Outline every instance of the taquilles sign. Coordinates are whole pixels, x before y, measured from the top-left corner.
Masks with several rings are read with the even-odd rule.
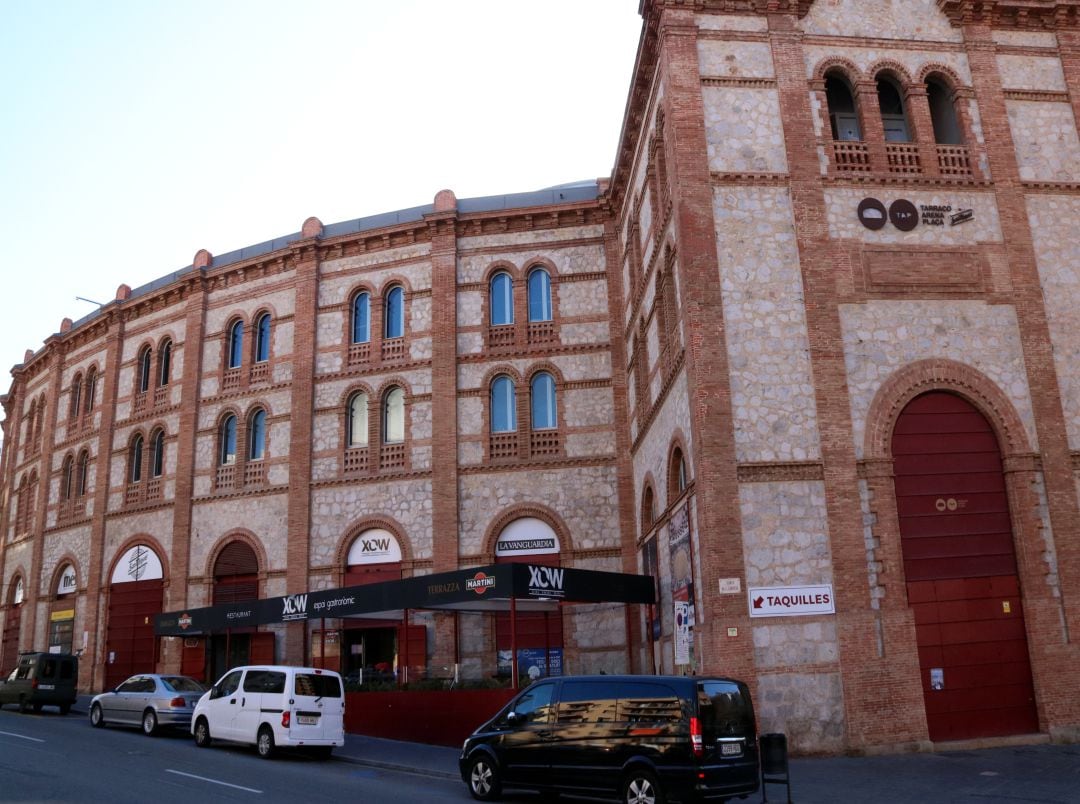
[[[750,617],[804,616],[836,613],[832,584],[824,585],[783,587],[755,587],[748,590]]]

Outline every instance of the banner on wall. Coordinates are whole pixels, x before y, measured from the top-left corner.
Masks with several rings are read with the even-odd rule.
[[[160,560],[154,551],[145,545],[136,545],[128,550],[117,563],[111,578],[112,584],[162,579],[163,575],[163,570]]]
[[[691,661],[691,647],[692,635],[691,616],[690,612],[692,607],[688,601],[677,599],[674,603],[674,615],[675,633],[674,648],[676,665],[689,665]]]
[[[360,534],[355,540],[349,550],[347,560],[348,566],[399,562],[403,559],[400,546],[393,534],[383,529],[370,529]]]

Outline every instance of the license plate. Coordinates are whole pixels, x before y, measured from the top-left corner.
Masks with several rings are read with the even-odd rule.
[[[305,715],[300,715],[296,718],[299,725],[318,725],[318,717]]]
[[[742,754],[742,745],[739,743],[721,743],[721,756],[736,756]]]
[[[39,689],[44,690],[53,690],[55,689],[55,685],[47,684],[41,684],[40,686],[39,684]]]

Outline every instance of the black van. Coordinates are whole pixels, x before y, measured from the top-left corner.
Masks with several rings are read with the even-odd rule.
[[[18,664],[5,681],[0,681],[0,706],[13,703],[19,705],[21,711],[26,712],[32,709],[37,713],[46,705],[58,706],[62,715],[67,715],[77,698],[78,658],[71,654],[60,653],[22,652],[19,656]]]
[[[474,798],[485,801],[498,799],[503,786],[595,796],[617,795],[628,804],[662,804],[669,799],[681,801],[716,800],[747,796],[759,790],[760,780],[756,727],[749,689],[743,682],[717,677],[599,675],[542,679],[529,686],[465,741],[459,763],[462,777]]]

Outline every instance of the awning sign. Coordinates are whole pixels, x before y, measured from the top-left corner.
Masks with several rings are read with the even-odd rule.
[[[834,614],[835,610],[833,588],[831,584],[811,586],[748,588],[748,597],[750,617],[771,617]]]

